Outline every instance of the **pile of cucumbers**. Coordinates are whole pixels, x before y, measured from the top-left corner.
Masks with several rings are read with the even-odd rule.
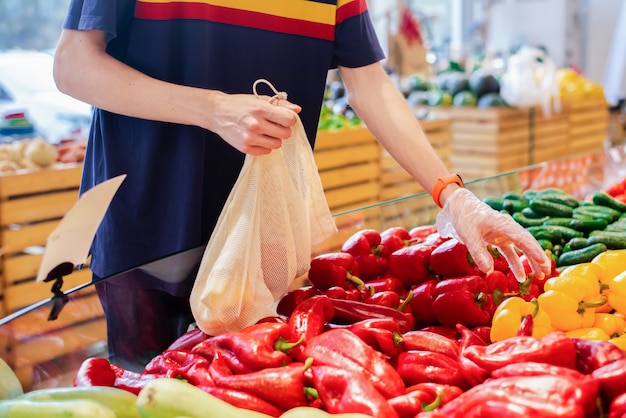
[[[577,264],[591,261],[594,257],[608,249],[626,249],[626,204],[601,191],[594,192],[585,200],[580,200],[558,188],[549,188],[541,190],[528,190],[521,193],[509,192],[497,197],[487,197],[482,200],[494,209],[506,213],[533,235],[544,249],[552,251],[558,267]]]

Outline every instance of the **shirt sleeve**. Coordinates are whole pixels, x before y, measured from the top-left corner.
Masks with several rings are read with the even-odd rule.
[[[337,5],[335,36],[335,50],[333,60],[333,67],[340,66],[354,68],[371,64],[382,60],[385,56],[374,29],[365,0],[338,0]]]
[[[67,14],[63,24],[63,29],[82,30],[99,30],[107,33],[107,39],[110,40],[117,36],[120,23],[131,18],[133,14],[135,1],[131,0],[71,0],[69,5]]]

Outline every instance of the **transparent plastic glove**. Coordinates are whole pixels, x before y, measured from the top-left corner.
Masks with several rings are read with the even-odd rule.
[[[442,237],[454,237],[466,245],[478,268],[485,273],[493,270],[493,259],[486,246],[490,244],[498,249],[508,262],[511,270],[519,282],[526,281],[526,274],[521,260],[516,252],[516,248],[525,254],[537,278],[541,279],[551,272],[551,261],[533,236],[509,216],[498,212],[477,198],[473,193],[466,189],[459,189],[450,195],[441,211],[437,216],[436,223],[439,232]]]

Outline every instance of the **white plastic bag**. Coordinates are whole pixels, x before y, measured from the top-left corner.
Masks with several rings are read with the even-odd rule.
[[[552,59],[541,49],[525,46],[520,49],[517,53],[509,57],[506,70],[501,79],[500,95],[509,105],[519,107],[528,107],[541,106],[545,115],[550,116],[553,108],[557,113],[561,111],[559,86],[556,77],[556,67]]]
[[[238,179],[227,200],[206,248],[190,298],[192,312],[199,328],[210,336],[237,330],[254,323],[263,317],[275,314],[274,305],[296,278],[308,271],[312,248],[338,231],[330,213],[312,151],[299,117],[292,131],[292,137],[284,142],[281,148],[261,156],[247,155]]]

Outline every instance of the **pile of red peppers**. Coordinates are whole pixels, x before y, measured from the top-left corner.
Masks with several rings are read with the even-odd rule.
[[[527,282],[519,284],[512,275],[505,260],[494,250],[494,272],[487,274],[478,271],[464,245],[453,239],[442,239],[433,227],[420,227],[410,231],[395,227],[381,233],[371,230],[360,231],[345,242],[342,251],[313,258],[309,275],[311,285],[288,292],[277,304],[277,314],[239,331],[209,337],[197,329],[186,333],[149,363],[142,374],[127,371],[101,358],[86,359],[74,380],[76,386],[116,386],[137,394],[148,381],[161,377],[181,378],[234,405],[276,417],[297,406],[313,406],[333,414],[355,412],[383,418],[466,417],[626,417],[626,353],[610,342],[571,338],[557,331],[537,340],[522,327],[516,336],[492,343],[489,339],[489,324],[495,308],[506,296],[515,295],[532,300],[542,287],[530,274]]]

